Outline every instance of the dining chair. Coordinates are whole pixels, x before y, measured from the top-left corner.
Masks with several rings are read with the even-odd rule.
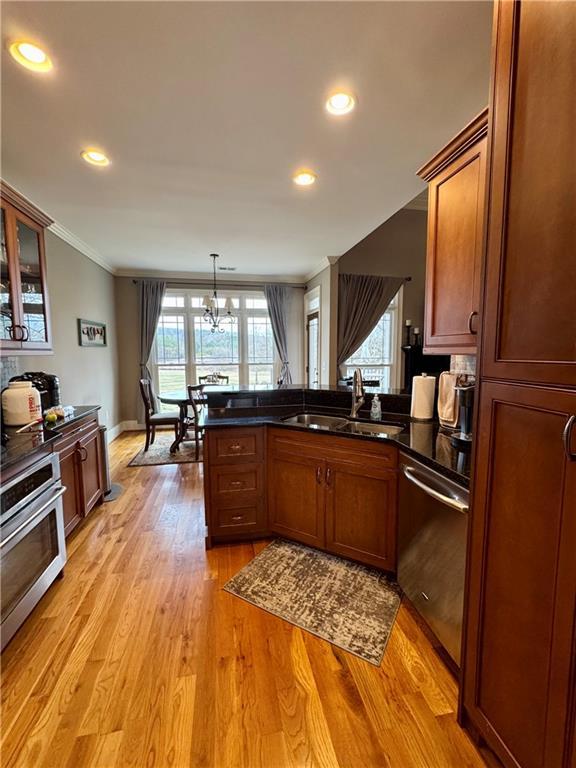
[[[156,398],[153,390],[152,383],[149,379],[140,379],[139,383],[141,396],[144,404],[146,433],[146,439],[144,451],[148,451],[150,445],[154,443],[157,426],[173,426],[176,438],[178,438],[180,426],[179,413],[175,412],[158,412]]]
[[[205,401],[203,397],[203,393],[205,386],[203,383],[196,385],[188,385],[187,390],[190,403],[192,410],[192,415],[187,424],[187,429],[194,429],[195,451],[195,460],[199,461],[199,453],[200,441],[204,435],[204,409]]]
[[[198,380],[200,384],[229,384],[229,376],[218,373],[214,374],[210,374],[203,376],[199,376]]]

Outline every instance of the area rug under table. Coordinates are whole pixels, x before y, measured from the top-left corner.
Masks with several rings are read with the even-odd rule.
[[[173,433],[156,434],[154,444],[150,445],[148,451],[144,452],[145,437],[143,437],[142,449],[133,457],[127,466],[146,466],[170,464],[192,463],[196,461],[195,456],[195,445],[194,441],[184,441],[174,453],[170,453],[170,447],[174,441],[174,437]],[[200,447],[200,462],[202,459],[202,444]]]
[[[379,667],[400,603],[400,589],[378,571],[299,544],[282,540],[275,540],[223,586],[225,590]]]

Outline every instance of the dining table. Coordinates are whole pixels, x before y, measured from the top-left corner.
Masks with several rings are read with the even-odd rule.
[[[188,416],[188,409],[192,404],[187,390],[179,390],[175,391],[169,391],[157,396],[158,400],[164,404],[175,405],[179,408],[179,426],[176,437],[170,447],[170,453],[176,452],[181,444],[186,439]],[[195,402],[203,408],[206,404],[207,400],[206,396],[202,393],[195,397]]]

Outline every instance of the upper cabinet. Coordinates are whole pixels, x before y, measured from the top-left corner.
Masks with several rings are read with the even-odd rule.
[[[480,288],[483,240],[484,200],[485,193],[488,108],[460,132],[453,140],[417,172],[429,185],[425,318],[424,329],[424,352],[442,354],[472,354],[476,352],[479,323]]]
[[[482,361],[483,376],[500,379],[526,381],[547,385],[576,385],[576,144],[574,140],[575,119],[576,47],[576,6],[572,3],[498,3],[497,8],[497,57],[495,61],[490,135],[491,152]]]
[[[0,345],[2,350],[17,352],[51,349],[50,321],[46,274],[44,230],[53,221],[8,186],[2,182],[1,189],[1,213],[0,296],[1,311],[0,320]]]

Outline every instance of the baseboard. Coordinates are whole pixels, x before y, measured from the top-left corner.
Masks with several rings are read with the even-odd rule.
[[[109,444],[111,442],[124,432],[135,431],[145,431],[146,428],[144,424],[140,424],[137,420],[127,420],[120,422],[114,427],[107,430],[107,440]],[[159,431],[166,430],[173,432],[173,426],[167,426],[165,427],[158,427]]]
[[[108,445],[113,441],[122,433],[123,429],[123,422],[120,422],[115,426],[111,428],[107,429],[106,436]]]
[[[121,423],[122,431],[141,431],[145,430],[145,425],[140,423],[136,420],[126,420]]]
[[[145,430],[145,425],[140,424],[135,420],[129,420],[125,421],[122,421],[113,427],[107,430],[107,442],[110,443],[113,441],[124,432],[131,431],[141,431]]]

